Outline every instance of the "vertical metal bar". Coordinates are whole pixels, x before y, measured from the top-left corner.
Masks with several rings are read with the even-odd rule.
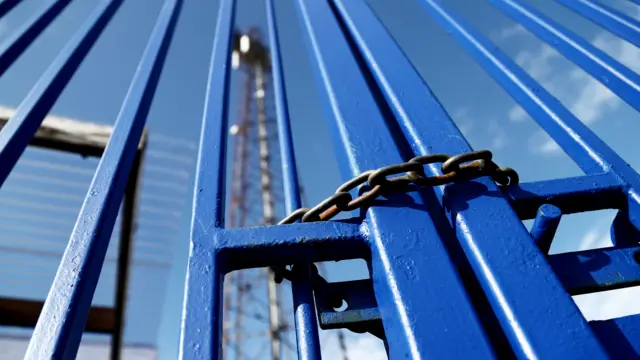
[[[640,229],[640,177],[629,165],[562,104],[505,54],[451,11],[446,9],[435,0],[419,0],[427,12],[438,22],[451,33],[487,73],[495,79],[532,117],[562,148],[586,174],[612,173],[628,190],[628,213],[630,221]]]
[[[556,49],[618,95],[636,110],[640,111],[640,76],[604,52],[600,50],[574,33],[565,28],[540,12],[522,2],[514,0],[489,0],[492,4],[544,41]]]
[[[556,206],[549,204],[544,204],[539,208],[531,230],[531,235],[535,242],[542,252],[544,254],[548,254],[551,245],[562,216],[562,211]]]
[[[4,0],[0,5],[0,18],[4,17],[7,13],[15,7],[21,0]]]
[[[235,0],[221,0],[219,9],[211,59],[199,151],[196,184],[194,190],[194,205],[192,222],[191,245],[187,273],[179,358],[189,360],[217,360],[221,358],[222,284],[223,280],[222,269],[215,246],[220,229],[224,227],[224,198],[226,171],[226,155],[229,74],[232,47],[235,6]]]
[[[281,56],[280,45],[278,36],[277,19],[273,0],[266,0],[266,7],[272,79],[274,92],[275,107],[279,136],[283,185],[284,190],[285,210],[287,214],[292,212],[301,207],[301,191],[298,179],[298,175],[291,129]],[[291,284],[292,288],[298,359],[303,360],[321,360],[321,353],[314,299],[311,285],[310,268],[309,264],[295,264],[293,270],[297,279]]]
[[[121,4],[123,0],[114,0],[112,1],[102,1],[98,6],[89,16],[87,20],[73,36],[61,51],[37,82],[9,120],[0,133],[0,161],[3,165],[0,169],[0,186],[4,182],[43,120],[97,39]]]
[[[142,175],[142,166],[147,145],[146,134],[143,134],[139,149],[136,153],[131,172],[125,191],[122,208],[120,239],[118,250],[118,260],[116,272],[116,286],[114,304],[114,332],[111,336],[111,360],[120,360],[122,355],[123,339],[124,334],[128,288],[135,228],[135,219],[137,219],[140,179]]]
[[[485,178],[473,183],[436,187],[434,192],[440,203],[435,212],[447,211],[461,246],[483,289],[516,355],[523,358],[584,357],[605,359],[606,356],[575,304],[554,275],[546,260],[533,243],[528,233],[506,200],[500,196],[484,196],[488,192],[499,194],[497,187],[490,179]],[[363,1],[349,0],[333,0],[374,79],[414,152],[421,155],[436,153],[454,154],[469,151],[470,147],[422,79],[382,24]],[[437,163],[426,168],[429,175],[442,174]],[[561,334],[572,333],[572,341],[567,343]]]
[[[53,283],[28,347],[25,359],[62,358],[75,358],[108,246],[110,238],[143,131],[146,119],[173,33],[182,2],[178,0],[166,0],[148,42],[115,123],[112,134],[97,169]]]
[[[45,5],[10,36],[0,44],[0,75],[4,73],[13,63],[16,60],[62,11],[70,2],[70,0],[53,0]]]
[[[640,47],[640,22],[609,7],[601,3],[591,0],[557,0],[562,4],[592,21],[596,24],[602,27],[635,45]]]
[[[453,241],[451,230],[441,226],[443,215],[440,208],[434,209],[434,199],[427,199],[414,192],[400,195],[389,195],[384,203],[390,205],[372,207],[366,213],[365,232],[369,234],[372,280],[389,347],[390,359],[453,358],[487,359],[495,357],[462,282],[444,243]],[[339,163],[344,176],[349,178],[367,170],[401,162],[411,154],[404,154],[393,137],[383,114],[336,19],[328,2],[309,0],[298,0],[298,9],[307,43],[336,147]]]

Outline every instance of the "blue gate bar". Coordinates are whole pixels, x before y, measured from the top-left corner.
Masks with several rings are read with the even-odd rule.
[[[514,0],[490,0],[491,3],[541,39],[552,46],[603,84],[634,108],[640,111],[640,76],[607,54],[562,26],[533,8],[520,1]]]
[[[185,295],[180,342],[179,358],[186,360],[217,360],[222,358],[222,294],[224,273],[216,244],[220,239],[220,230],[224,227],[226,164],[226,154],[229,96],[229,76],[235,9],[235,0],[221,0],[214,37],[202,125],[195,185],[190,249],[186,279]]]
[[[273,0],[266,0],[266,14],[267,18],[271,69],[275,102],[275,107],[280,145],[283,186],[284,190],[285,212],[289,214],[302,206],[300,198],[300,191],[292,137],[286,97],[277,27],[276,17]],[[293,301],[298,355],[300,360],[320,360],[321,356],[317,322],[310,272],[310,265],[297,262],[294,266],[296,278],[292,283]]]
[[[594,321],[590,323],[595,332],[600,335],[603,340],[603,344],[609,352],[612,359],[630,359],[637,358],[640,353],[640,344],[636,341],[624,341],[619,339],[638,339],[640,334],[640,315],[632,315],[619,318],[602,321]],[[615,334],[620,336],[611,336]]]
[[[439,226],[443,214],[434,207],[434,199],[414,192],[406,195],[388,197],[390,206],[375,206],[368,210],[365,223],[371,249],[371,276],[387,340],[390,358],[463,358],[486,359],[495,357],[475,311],[443,242],[452,242],[451,232]],[[328,2],[299,0],[298,7],[304,33],[326,110],[326,116],[331,129],[340,167],[345,178],[355,176],[367,170],[401,162],[411,155],[401,152],[388,129],[384,116],[370,91]],[[417,207],[427,206],[427,212]],[[424,285],[416,286],[417,281]]]
[[[117,118],[113,132],[96,171],[60,265],[25,355],[25,359],[75,358],[80,342],[118,212],[129,177],[129,173],[136,155],[148,113],[177,20],[182,0],[166,0],[147,44]],[[108,22],[104,19],[103,27]]]
[[[608,174],[598,174],[559,179],[555,179],[521,184],[516,187],[508,187],[501,189],[503,193],[509,200],[520,219],[535,219],[537,209],[544,204],[550,204],[560,207],[565,215],[581,212],[608,209],[622,209],[627,202],[623,187],[619,180]]]
[[[18,4],[21,0],[5,0],[0,3],[0,19],[4,16]]]
[[[536,244],[543,254],[548,254],[550,248],[563,214],[561,209],[556,206],[549,204],[544,204],[539,207],[538,212],[531,229],[530,234]]]
[[[579,358],[587,355],[594,359],[606,357],[575,304],[555,277],[544,256],[537,248],[526,230],[505,199],[498,196],[480,196],[488,192],[498,192],[496,185],[488,178],[477,185],[465,185],[435,188],[435,193],[444,208],[450,210],[450,218],[462,246],[517,357],[548,358],[556,357]],[[334,0],[356,44],[413,149],[416,155],[435,153],[454,154],[469,151],[469,146],[432,93],[387,31],[364,2],[353,0],[348,1]],[[574,335],[570,344],[555,335],[567,331]],[[427,167],[429,175],[442,174],[436,165]]]
[[[4,73],[13,63],[37,37],[62,11],[70,2],[70,0],[52,0],[43,6],[40,10],[27,20],[25,24],[19,28],[8,38],[0,44],[0,75]]]
[[[609,7],[599,2],[591,0],[557,0],[562,4],[606,29],[640,48],[640,22]]]
[[[424,9],[513,97],[586,174],[580,176],[499,187],[488,177],[449,185],[384,195],[353,219],[238,229],[224,229],[230,71],[236,0],[220,0],[211,54],[197,168],[179,358],[191,360],[222,359],[222,292],[225,274],[237,269],[292,265],[292,291],[299,360],[321,360],[317,311],[323,327],[367,331],[383,339],[390,359],[453,358],[485,359],[504,358],[580,358],[599,359],[636,354],[638,343],[631,341],[640,328],[640,315],[603,322],[587,323],[570,296],[640,285],[640,175],[603,141],[510,58],[438,0],[419,0]],[[430,89],[365,0],[295,0],[296,12],[304,38],[343,177],[347,180],[368,170],[406,161],[414,156],[441,153],[458,154],[472,149]],[[136,191],[130,173],[141,160],[141,139],[184,0],[164,0],[84,202],[27,350],[26,359],[74,358],[77,354],[120,205]],[[50,64],[0,132],[0,185],[4,182],[62,92],[119,9],[124,0],[100,0]],[[640,75],[536,9],[519,0],[488,0],[492,4],[600,82],[640,112]],[[275,0],[265,0],[266,19],[286,211],[291,212],[302,205],[287,100]],[[604,209],[619,210],[611,228],[613,247],[559,254],[547,254],[562,215]],[[4,73],[64,11],[71,0],[47,0],[0,45],[0,76]],[[557,0],[565,6],[640,48],[640,22],[597,0]],[[312,262],[365,259],[372,279],[326,284],[327,288],[313,288]],[[348,304],[343,314],[317,301],[327,289],[343,295]],[[127,246],[121,248],[119,279],[126,280],[127,253]],[[0,19],[21,1],[0,0]],[[442,175],[439,163],[426,166],[427,175]],[[116,327],[121,328],[123,306],[116,305]],[[522,219],[536,219],[530,234],[522,224]],[[116,303],[123,303],[126,294],[121,281]],[[118,348],[122,339],[119,332],[111,339]],[[127,218],[132,219],[135,206],[129,203]],[[120,228],[130,235],[132,222]],[[56,255],[41,249],[34,252],[50,256]],[[147,261],[146,266],[165,266]]]
[[[633,255],[640,251],[639,245],[634,247],[598,249],[567,253],[555,254],[549,257],[549,262],[555,273],[571,295],[576,295],[640,285],[640,275],[638,271],[638,263]]]
[[[4,182],[31,139],[39,127],[44,118],[66,86],[69,81],[112,17],[121,4],[123,0],[107,0],[99,3],[96,9],[88,16],[87,20],[74,35],[61,51],[30,91],[26,97],[17,108],[14,114],[0,133],[0,162],[2,166],[0,170],[0,186]]]
[[[627,203],[623,209],[628,212],[629,219],[636,227],[640,227],[640,177],[631,167],[562,104],[501,51],[451,12],[432,0],[419,0],[426,10],[444,27],[449,30],[458,41],[469,53],[532,117],[564,150],[586,174],[608,173],[622,183],[627,193]]]
[[[368,252],[364,239],[362,224],[345,221],[336,221],[334,222],[299,224],[271,227],[267,229],[259,228],[246,228],[225,230],[224,235],[217,238],[216,246],[225,259],[223,271],[227,271],[270,266],[282,266],[294,263],[306,263],[360,258]],[[305,234],[302,238],[301,233]]]

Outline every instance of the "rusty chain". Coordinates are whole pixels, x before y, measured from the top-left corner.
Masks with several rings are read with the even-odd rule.
[[[421,187],[440,186],[464,180],[469,180],[489,175],[497,185],[502,186],[516,185],[519,181],[519,177],[516,171],[507,167],[500,167],[492,161],[492,153],[488,150],[480,150],[452,156],[444,154],[432,154],[415,157],[406,162],[364,172],[341,185],[334,194],[312,208],[300,208],[279,222],[279,225],[290,224],[300,221],[304,223],[330,220],[341,212],[346,212],[370,206],[379,196],[396,192],[405,192],[415,188],[410,185]],[[285,267],[272,267],[276,282],[280,283],[283,279],[292,280],[293,276],[290,270]],[[424,166],[441,163],[441,175],[427,176],[424,170]],[[326,280],[320,276],[314,266],[312,266],[313,285],[326,285]],[[358,196],[354,199],[350,192],[360,187]]]

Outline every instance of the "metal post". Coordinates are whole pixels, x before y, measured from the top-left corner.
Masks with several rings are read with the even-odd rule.
[[[269,153],[269,144],[267,124],[267,119],[264,100],[266,92],[264,70],[261,65],[254,66],[254,72],[256,88],[255,96],[257,108],[257,118],[260,161],[262,200],[264,225],[271,225],[275,224],[275,210],[272,187],[271,176],[269,165],[270,158]],[[267,268],[267,275],[268,287],[270,336],[272,347],[272,360],[280,360],[280,319],[277,289],[273,272]]]
[[[123,201],[121,223],[121,232],[117,267],[116,274],[116,286],[114,306],[115,310],[114,317],[114,332],[111,339],[111,360],[117,360],[121,359],[126,312],[126,307],[129,277],[135,229],[135,220],[137,217],[137,203],[139,191],[140,178],[146,145],[146,137],[144,134],[141,145],[134,160],[131,173]]]

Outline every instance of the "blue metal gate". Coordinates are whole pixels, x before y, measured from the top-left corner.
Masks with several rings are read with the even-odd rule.
[[[489,177],[384,196],[351,220],[303,223],[247,229],[224,230],[228,92],[235,0],[220,0],[206,97],[194,199],[191,244],[180,349],[182,359],[220,359],[223,275],[234,270],[256,267],[291,265],[298,351],[300,359],[320,359],[317,320],[323,328],[343,327],[358,332],[371,332],[384,339],[390,359],[453,358],[623,358],[638,356],[640,343],[634,336],[640,329],[637,315],[589,325],[571,299],[571,295],[631,286],[639,282],[640,177],[633,169],[528,74],[452,11],[436,0],[415,0],[515,99],[585,172],[584,176],[499,187]],[[418,73],[364,0],[296,0],[300,23],[317,78],[343,177],[348,178],[418,156],[465,153],[472,150]],[[181,0],[166,0],[122,107],[34,333],[26,357],[32,359],[75,357],[111,233],[142,134],[146,116],[182,4]],[[122,1],[102,1],[44,74],[0,134],[1,180],[5,179],[51,107]],[[514,0],[489,1],[600,81],[634,108],[640,110],[640,82],[637,74],[523,2]],[[547,252],[561,215],[602,209],[620,210],[613,225],[615,247],[547,256]],[[266,0],[271,58],[288,213],[301,206],[284,84],[273,0]],[[640,23],[594,0],[558,0],[562,4],[635,45],[640,45]],[[372,279],[367,281],[313,285],[313,261],[367,259]],[[0,70],[16,58],[56,14],[65,1],[57,1],[0,52]],[[337,295],[349,303],[341,313],[323,305],[323,296]],[[423,169],[427,176],[442,176],[441,164],[430,164]],[[606,258],[606,264],[594,270],[587,263],[594,258]],[[530,234],[522,224],[522,219],[536,219]],[[4,1],[0,11],[18,1]]]

